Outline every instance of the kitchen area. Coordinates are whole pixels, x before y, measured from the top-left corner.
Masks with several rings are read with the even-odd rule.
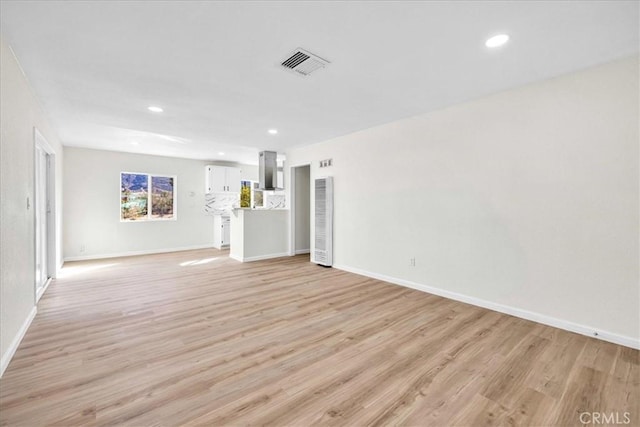
[[[288,212],[284,188],[284,158],[279,158],[276,152],[264,151],[259,154],[258,181],[242,179],[240,167],[209,165],[205,166],[205,212],[213,217],[213,246],[218,249],[229,249],[229,257],[244,262],[279,257],[288,255]]]

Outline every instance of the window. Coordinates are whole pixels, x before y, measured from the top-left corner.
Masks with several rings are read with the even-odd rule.
[[[259,190],[259,183],[252,181],[241,181],[240,203],[240,207],[243,208],[259,209],[264,207],[264,197],[263,190]]]
[[[176,177],[136,173],[122,172],[120,176],[121,199],[120,208],[120,221],[176,220],[176,195],[175,191]]]
[[[263,191],[259,189],[259,183],[255,182],[253,184],[253,208],[262,208],[264,205],[264,195]]]
[[[252,185],[251,181],[241,181],[240,202],[240,208],[252,208],[251,202],[252,198],[251,196],[252,190]]]

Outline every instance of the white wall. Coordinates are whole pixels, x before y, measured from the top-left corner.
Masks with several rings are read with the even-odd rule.
[[[312,163],[311,178],[329,174],[335,177],[334,261],[338,266],[467,300],[586,333],[597,331],[605,339],[637,346],[640,333],[638,226],[639,65],[637,56],[426,114],[399,121],[287,152],[288,166]],[[333,158],[333,167],[318,170],[318,160]],[[416,258],[416,266],[411,268],[409,258]]]
[[[80,259],[203,247],[213,247],[213,217],[204,214],[205,164],[235,165],[242,169],[241,179],[257,180],[257,166],[224,163],[78,148],[66,147],[64,178],[66,187],[64,217],[66,226],[64,231],[65,259]],[[172,175],[177,176],[177,221],[120,222],[119,200],[120,175],[122,171]]]
[[[62,248],[62,182],[63,150],[57,137],[50,125],[16,59],[4,40],[0,40],[1,49],[0,84],[0,123],[1,198],[0,290],[0,350],[1,354],[0,373],[4,371],[35,311],[34,266],[34,214],[33,205],[35,193],[34,186],[35,163],[34,158],[34,126],[40,131],[55,152],[56,164],[56,197],[57,265],[61,264]],[[32,208],[27,209],[27,197]]]
[[[282,209],[234,209],[230,217],[231,225],[230,257],[242,262],[259,260],[278,257],[287,256],[288,242],[289,233],[287,228],[289,211]]]
[[[310,250],[310,166],[306,166],[293,169],[295,176],[295,207],[294,211],[295,217],[295,244],[294,248],[296,252]]]

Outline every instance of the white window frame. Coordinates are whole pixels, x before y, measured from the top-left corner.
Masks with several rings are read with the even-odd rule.
[[[121,223],[133,223],[156,222],[162,222],[177,221],[177,206],[178,202],[177,187],[177,176],[175,175],[154,173],[140,172],[121,171],[119,176],[118,215]],[[141,175],[147,175],[147,187],[148,191],[147,198],[147,214],[146,218],[142,218],[135,220],[131,220],[123,219],[122,214],[122,174]],[[152,177],[173,178],[173,213],[171,218],[152,218],[152,206],[151,202],[152,194]]]
[[[252,193],[252,204],[251,208],[254,209],[265,209],[265,199],[266,197],[265,190],[256,189],[256,184],[260,183],[256,181],[251,181],[252,183],[252,189],[251,187]],[[257,207],[256,205],[255,207],[255,193],[257,192],[261,192],[262,194],[262,205]]]

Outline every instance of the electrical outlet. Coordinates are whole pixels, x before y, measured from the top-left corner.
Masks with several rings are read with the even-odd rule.
[[[413,267],[415,267],[416,263],[416,259],[414,258],[410,258],[410,263],[409,265]]]
[[[83,243],[80,247],[80,253],[84,253],[86,250],[86,248],[84,244]]]

